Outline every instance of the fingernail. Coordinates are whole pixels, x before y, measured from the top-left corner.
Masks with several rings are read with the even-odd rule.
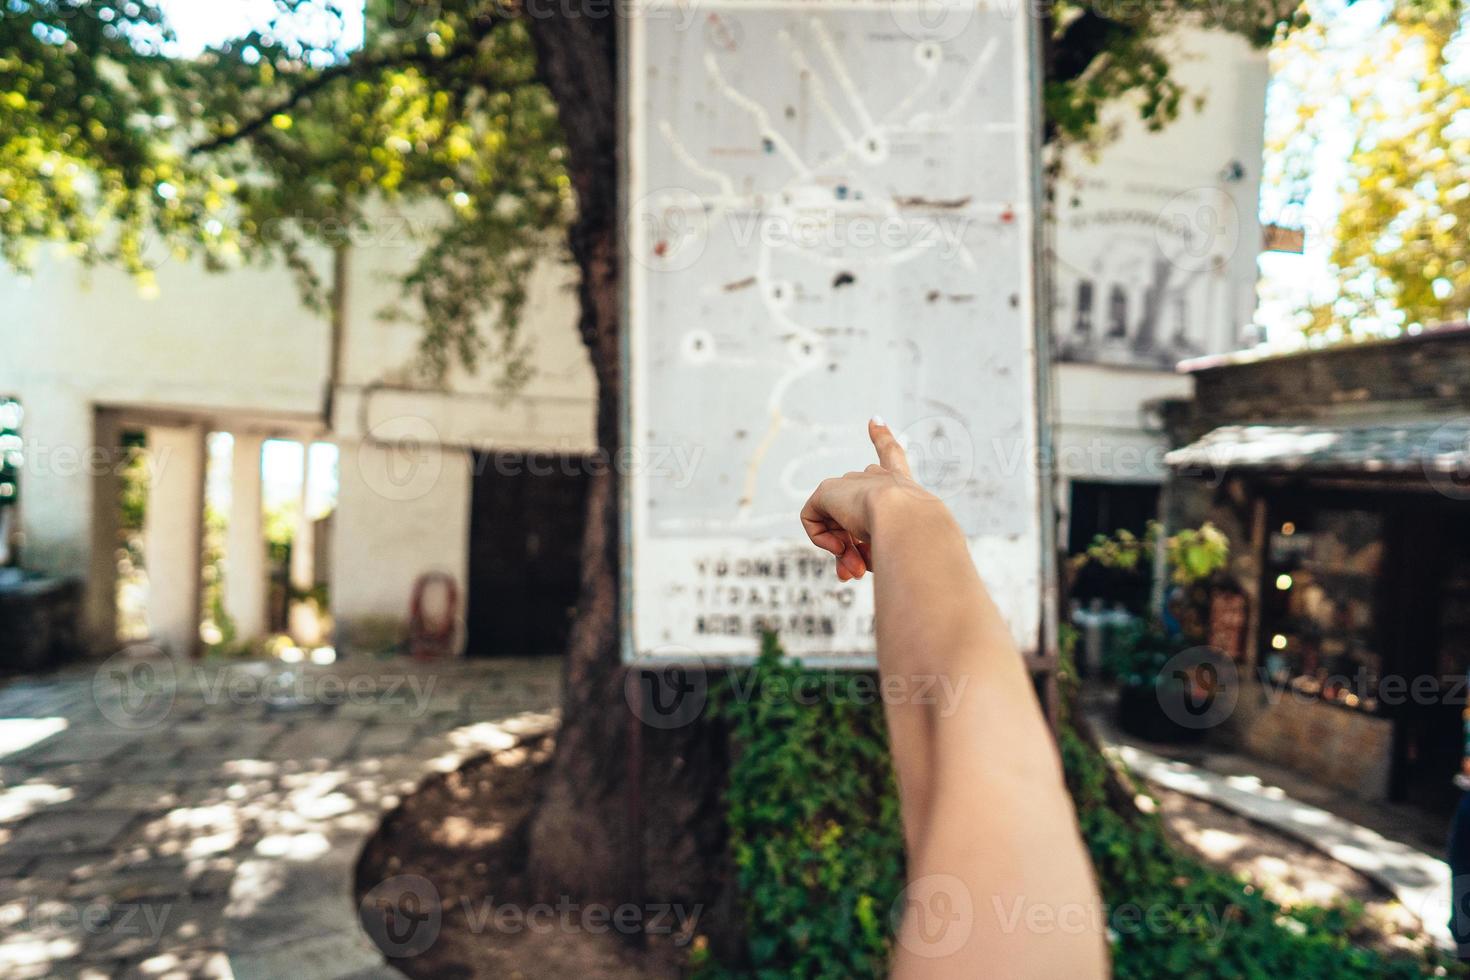
[[[887,428],[887,424],[881,416],[876,414],[871,417],[871,422],[881,427]]]

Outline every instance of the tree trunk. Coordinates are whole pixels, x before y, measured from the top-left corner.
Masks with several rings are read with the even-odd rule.
[[[618,589],[619,549],[619,476],[615,466],[595,467],[588,487],[579,601],[566,652],[563,721],[551,767],[530,831],[530,868],[544,894],[567,894],[590,900],[616,896],[620,863],[619,789],[627,772],[624,756],[626,713],[622,708],[619,640],[621,628]],[[568,165],[579,212],[570,232],[570,249],[580,271],[580,329],[597,381],[596,431],[599,449],[614,461],[620,445],[620,275],[617,239],[616,26],[611,18],[538,16],[526,18],[537,52],[540,76],[557,101],[569,151]]]
[[[625,822],[629,714],[621,662],[620,549],[620,398],[622,390],[617,23],[615,17],[563,16],[546,7],[526,20],[536,50],[539,73],[558,105],[579,212],[569,234],[571,253],[580,270],[581,330],[597,380],[597,440],[607,465],[591,476],[585,522],[579,602],[566,653],[562,723],[554,755],[529,832],[529,871],[540,896],[619,902],[640,897],[627,894],[626,855],[634,831]],[[643,729],[642,795],[646,898],[699,904],[706,912],[700,926],[718,946],[727,946],[739,932],[739,916],[732,913],[733,893],[723,878],[724,826],[720,797],[727,765],[722,730],[705,718],[674,730]],[[1107,787],[1110,802],[1122,812],[1136,811],[1128,787],[1114,777]],[[1080,736],[1095,747],[1097,742],[1073,703]]]
[[[554,755],[530,829],[529,870],[542,896],[627,901],[627,853],[633,834],[625,819],[629,770],[627,754],[629,718],[620,653],[620,474],[621,314],[617,25],[615,17],[551,16],[549,8],[526,20],[536,49],[539,74],[557,102],[568,149],[568,169],[577,198],[578,216],[570,231],[570,249],[580,271],[581,330],[597,380],[597,440],[607,465],[591,476],[586,512],[579,602],[566,653],[562,723]],[[723,827],[718,800],[725,769],[724,742],[716,726],[703,719],[675,731],[642,730],[645,878],[647,897],[710,906],[728,900],[712,894],[719,886],[717,854],[723,854]]]

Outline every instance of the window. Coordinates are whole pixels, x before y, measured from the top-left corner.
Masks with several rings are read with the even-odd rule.
[[[16,505],[19,501],[20,491],[20,471],[23,461],[23,445],[20,434],[22,416],[21,405],[13,399],[0,396],[0,567],[9,566],[16,558],[11,546],[12,537],[16,527]]]
[[[23,446],[20,434],[22,411],[18,401],[0,396],[0,508],[11,506],[18,502],[20,468],[23,461]]]
[[[1378,684],[1384,668],[1376,612],[1382,585],[1384,558],[1384,515],[1369,509],[1333,509],[1289,506],[1277,508],[1270,526],[1263,570],[1263,638],[1261,661],[1265,674],[1274,682],[1343,706],[1376,711]]]
[[[1078,554],[1084,551],[1097,535],[1112,535],[1123,528],[1139,536],[1145,533],[1148,522],[1157,518],[1160,492],[1160,486],[1153,484],[1108,483],[1074,480],[1071,484],[1068,535],[1068,554]]]

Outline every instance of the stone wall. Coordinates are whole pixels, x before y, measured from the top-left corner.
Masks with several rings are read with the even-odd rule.
[[[1188,365],[1195,381],[1196,397],[1186,423],[1191,439],[1219,425],[1279,421],[1343,420],[1355,417],[1426,414],[1465,414],[1470,408],[1470,326],[1440,328],[1412,337],[1352,344],[1271,357],[1237,355],[1196,361]]]
[[[1316,700],[1289,690],[1269,689],[1257,683],[1245,683],[1230,719],[1218,734],[1227,743],[1254,756],[1292,769],[1365,800],[1386,800],[1392,763],[1392,723],[1387,719]]]

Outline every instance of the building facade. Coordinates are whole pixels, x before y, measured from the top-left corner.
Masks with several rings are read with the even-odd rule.
[[[165,261],[151,299],[121,273],[48,257],[31,277],[0,273],[0,402],[11,398],[24,410],[20,506],[0,509],[28,567],[85,582],[83,636],[93,651],[109,650],[119,639],[118,521],[124,446],[145,443],[151,460],[146,529],[147,633],[182,654],[198,648],[208,434],[228,431],[233,440],[223,591],[224,609],[242,640],[260,636],[272,621],[261,512],[261,450],[267,439],[330,444],[338,449],[336,507],[328,525],[298,527],[291,585],[305,589],[325,580],[340,641],[400,631],[421,577],[433,573],[453,584],[466,644],[515,652],[557,648],[559,627],[574,596],[585,464],[594,449],[594,379],[577,331],[571,268],[547,266],[535,274],[524,333],[534,339],[531,381],[507,399],[489,378],[455,371],[441,389],[415,378],[419,328],[379,318],[417,254],[415,230],[436,216],[384,209],[373,233],[337,255],[322,249],[310,257],[325,282],[341,281],[345,299],[334,322],[306,308],[287,269],[251,265],[212,275],[196,264]],[[1266,58],[1232,35],[1184,30],[1168,42],[1181,85],[1204,98],[1159,132],[1148,131],[1129,106],[1116,107],[1116,136],[1098,156],[1078,150],[1065,164],[1049,241],[1056,304],[1055,449],[1064,545],[1144,522],[1156,514],[1166,444],[1156,403],[1188,394],[1188,380],[1171,371],[1179,356],[1232,349],[1253,311]]]
[[[1180,359],[1238,349],[1255,313],[1261,231],[1258,213],[1269,67],[1265,55],[1234,34],[1183,29],[1164,41],[1178,82],[1201,103],[1187,99],[1178,119],[1152,132],[1129,104],[1112,107],[1109,119],[1116,136],[1098,154],[1079,148],[1063,159],[1051,235],[1055,371],[1055,447],[1063,525],[1060,540],[1071,554],[1080,550],[1096,535],[1124,528],[1137,531],[1157,513],[1167,442],[1158,402],[1190,396],[1190,380],[1173,370]]]
[[[261,508],[261,447],[267,439],[333,443],[338,449],[336,504],[330,542],[297,552],[322,552],[330,569],[330,605],[340,633],[389,631],[408,616],[414,583],[426,573],[444,573],[456,586],[460,619],[493,622],[502,591],[473,588],[471,564],[476,539],[502,546],[536,504],[513,486],[526,477],[525,454],[578,458],[593,449],[593,374],[575,327],[577,309],[570,268],[549,266],[536,272],[527,306],[533,378],[510,399],[491,379],[454,371],[443,387],[417,380],[418,326],[380,318],[416,254],[414,227],[433,216],[386,211],[342,261],[324,249],[311,257],[326,282],[339,273],[346,283],[336,343],[331,320],[305,307],[291,273],[278,265],[209,273],[193,263],[167,262],[157,269],[158,289],[151,299],[122,273],[48,257],[31,276],[0,273],[0,399],[14,399],[23,412],[17,539],[25,566],[85,582],[84,638],[90,650],[107,651],[117,642],[120,448],[131,434],[146,443],[150,460],[147,517],[148,630],[155,640],[181,654],[197,649],[207,434],[228,431],[234,438],[223,599],[242,639],[265,630],[268,582]],[[494,560],[484,560],[477,572],[487,583],[501,580]],[[555,517],[579,541],[581,513]],[[549,536],[548,518],[518,533]],[[568,572],[560,567],[553,576],[564,594]],[[465,606],[478,593],[492,608]]]
[[[1170,495],[1173,527],[1213,521],[1232,539],[1231,577],[1247,599],[1247,627],[1235,655],[1241,682],[1239,699],[1221,735],[1247,751],[1363,797],[1447,808],[1458,796],[1451,783],[1462,767],[1467,674],[1470,670],[1470,330],[1460,326],[1414,336],[1273,356],[1236,355],[1198,360],[1185,365],[1196,386],[1195,401],[1177,416],[1179,448],[1167,457],[1176,474]]]

